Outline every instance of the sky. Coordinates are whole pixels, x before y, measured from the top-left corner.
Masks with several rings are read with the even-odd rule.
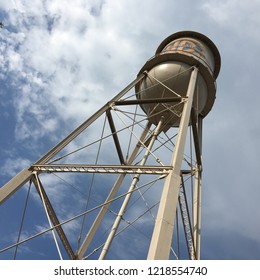
[[[29,166],[73,129],[91,115],[135,78],[140,69],[153,54],[162,40],[173,33],[184,30],[192,30],[205,34],[215,43],[219,50],[222,61],[220,73],[217,82],[217,97],[212,110],[204,120],[203,131],[203,171],[202,236],[201,249],[202,259],[260,259],[260,209],[259,205],[260,193],[260,183],[258,175],[260,163],[259,137],[260,101],[258,85],[259,77],[258,71],[260,40],[259,36],[260,20],[259,16],[260,4],[258,0],[245,1],[239,0],[184,0],[180,1],[132,0],[77,0],[73,1],[63,0],[0,0],[0,19],[4,24],[4,28],[0,30],[0,123],[1,132],[0,141],[0,185],[4,184],[20,170]],[[1,224],[12,224],[16,211],[5,203],[0,208]],[[56,200],[62,202],[63,196],[56,196]],[[6,254],[1,258],[9,258]],[[15,200],[17,207],[20,202]]]

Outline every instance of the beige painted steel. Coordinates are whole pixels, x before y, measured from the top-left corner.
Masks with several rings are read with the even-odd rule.
[[[0,204],[2,203],[18,190],[21,187],[27,182],[29,181],[32,175],[32,171],[28,170],[29,169],[25,169],[20,172],[2,187],[0,189]]]
[[[163,190],[155,224],[147,259],[154,260],[165,260],[169,259],[170,251],[171,246],[178,199],[181,180],[180,174],[182,161],[184,156],[184,152],[186,140],[192,105],[196,82],[197,80],[198,69],[194,68],[191,74],[190,80],[187,92],[187,99],[184,105],[181,119],[177,138],[171,164],[174,168],[166,178]]]
[[[154,66],[148,73],[147,77],[141,82],[139,90],[139,95],[141,99],[147,99],[152,98],[160,100],[162,98],[166,98],[175,97],[177,94],[183,97],[186,95],[192,68],[185,63],[176,61],[168,61]],[[178,126],[180,122],[180,118],[183,108],[183,103],[175,102],[170,102],[172,103],[142,104],[142,108],[148,116],[152,123],[157,124],[163,115],[164,121],[169,127],[174,126]],[[208,89],[204,79],[199,73],[197,83],[197,90],[194,99],[193,106],[198,113],[202,112],[206,104],[208,96]],[[157,80],[161,81],[163,85],[158,82]]]
[[[193,104],[194,108],[204,117],[208,114],[214,104],[216,93],[216,87],[215,80],[218,75],[220,68],[220,55],[215,45],[209,38],[202,34],[190,31],[184,31],[175,33],[168,37],[161,43],[156,52],[156,55],[146,62],[139,72],[138,76],[146,72],[147,76],[136,85],[136,98],[141,99],[158,98],[158,104],[144,104],[140,105],[149,118],[152,123],[157,124],[161,116],[165,116],[165,122],[168,126],[168,130],[172,126],[179,126],[179,115],[182,110],[182,106],[175,102],[166,105],[160,102],[161,98],[184,96],[187,90],[191,68],[195,66],[199,68],[199,74],[197,83],[198,87],[198,94],[197,98],[198,102]],[[164,112],[160,112],[164,107]]]

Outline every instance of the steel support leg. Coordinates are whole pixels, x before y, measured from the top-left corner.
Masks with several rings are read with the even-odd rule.
[[[49,217],[53,225],[56,226],[56,231],[59,236],[62,243],[68,255],[71,260],[75,259],[75,255],[71,246],[64,231],[63,230],[62,226],[60,226],[60,222],[56,214],[48,197],[39,178],[37,173],[36,172],[32,178],[32,180],[41,199],[43,204],[47,211]]]
[[[188,88],[187,93],[187,99],[184,105],[177,138],[175,148],[173,154],[172,163],[173,169],[167,177],[164,186],[158,211],[153,233],[149,250],[147,259],[169,259],[170,251],[172,240],[174,226],[174,222],[176,215],[176,210],[178,201],[179,191],[181,180],[180,172],[183,158],[186,139],[190,117],[193,99],[194,92],[197,78],[198,69],[194,67],[193,71],[192,71]]]

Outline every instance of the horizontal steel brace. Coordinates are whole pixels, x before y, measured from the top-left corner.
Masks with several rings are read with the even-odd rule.
[[[126,100],[120,100],[112,102],[112,105],[130,105],[143,104],[160,103],[180,102],[181,102],[187,98],[185,97],[172,97],[170,98],[154,98],[144,99]]]
[[[50,173],[63,172],[67,172],[90,173],[114,173],[137,174],[150,174],[152,175],[168,174],[171,169],[172,171],[172,166],[142,166],[136,165],[132,166],[122,165],[102,165],[70,164],[49,164],[45,165],[32,165],[31,168],[34,171]]]

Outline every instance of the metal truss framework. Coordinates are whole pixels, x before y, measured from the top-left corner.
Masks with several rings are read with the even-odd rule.
[[[130,174],[134,176],[110,233],[102,249],[100,259],[105,258],[122,219],[132,194],[137,188],[137,183],[141,176],[155,175],[164,180],[163,192],[154,229],[154,233],[151,242],[148,258],[153,259],[168,259],[173,239],[169,239],[165,245],[165,234],[172,237],[176,211],[179,203],[189,258],[200,259],[201,205],[201,175],[202,169],[201,150],[202,116],[197,115],[196,109],[192,107],[193,95],[196,89],[197,68],[193,68],[187,96],[156,99],[136,99],[135,95],[126,96],[148,74],[145,72],[139,76],[122,91],[77,128],[30,167],[20,172],[0,189],[0,203],[4,202],[20,188],[28,182],[32,182],[46,207],[48,216],[52,224],[51,230],[55,230],[62,244],[70,259],[84,259],[86,252],[96,233],[110,205],[118,191],[126,175]],[[117,174],[117,178],[114,184],[99,211],[91,227],[77,250],[73,249],[63,229],[60,221],[45,190],[43,182],[39,179],[38,174],[44,174],[56,173],[68,173]],[[132,148],[132,152],[127,156],[120,139],[120,133],[123,129],[118,129],[114,113],[120,109],[147,103],[164,104],[164,110],[171,110],[172,104],[184,104],[176,142],[173,149],[173,158],[169,164],[165,165],[152,151],[154,144],[165,130],[164,119],[153,129],[148,117],[143,114],[142,121],[146,119],[146,125],[142,127],[142,132],[138,136],[132,132],[131,137],[136,137],[136,143]],[[100,116],[105,116],[110,130],[110,135],[116,151],[115,164],[81,163],[62,162],[63,157],[59,153],[64,150],[68,145],[96,121]],[[190,169],[182,167],[183,158],[185,158],[184,151],[189,124],[191,124],[195,156],[195,160]],[[188,201],[185,189],[184,175],[188,175],[194,179],[193,195],[192,202]],[[132,124],[123,128],[130,131],[134,125],[140,125],[134,114]],[[165,210],[170,224],[170,228],[165,228]],[[148,157],[154,157],[155,165],[147,162]],[[137,162],[136,158],[140,155],[140,150],[144,150],[142,158]],[[192,215],[189,207],[190,203],[192,207]],[[171,206],[169,211],[167,204]],[[167,145],[162,142],[162,146]]]

